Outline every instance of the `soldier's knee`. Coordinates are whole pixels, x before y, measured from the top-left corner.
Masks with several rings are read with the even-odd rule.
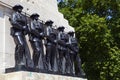
[[[18,47],[19,50],[23,51],[25,47],[23,44],[19,44]]]
[[[39,55],[41,54],[37,51],[35,51],[34,55],[40,56]]]
[[[40,55],[41,51],[40,49],[35,49],[34,52],[35,55]]]
[[[59,55],[59,58],[62,59],[63,57],[63,55]]]
[[[77,58],[77,61],[81,63],[81,59],[79,58]]]

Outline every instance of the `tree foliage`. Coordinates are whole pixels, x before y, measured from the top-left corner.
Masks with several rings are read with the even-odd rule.
[[[80,56],[82,60],[83,65],[82,63],[83,68],[87,75],[88,80],[120,80],[120,0],[63,0],[58,4],[59,8],[59,11],[63,13],[65,18],[69,20],[70,25],[74,27],[76,32],[76,37],[78,38],[80,50]]]

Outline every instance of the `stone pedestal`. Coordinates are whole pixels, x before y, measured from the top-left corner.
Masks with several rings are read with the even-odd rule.
[[[0,80],[88,80],[86,79],[75,77],[71,77],[58,75],[48,74],[41,73],[29,72],[19,71],[21,72],[15,72],[11,73],[3,74],[0,75]]]

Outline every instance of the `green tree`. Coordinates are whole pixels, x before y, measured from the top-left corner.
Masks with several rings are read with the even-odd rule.
[[[70,24],[70,25],[74,27],[76,32],[76,37],[78,38],[80,50],[80,56],[82,60],[83,64],[83,68],[87,75],[87,78],[90,80],[120,80],[120,39],[120,1],[118,0],[106,0],[108,1],[102,0],[67,0],[69,1],[64,1],[60,2],[59,7],[59,11],[63,13],[65,18],[69,20]]]

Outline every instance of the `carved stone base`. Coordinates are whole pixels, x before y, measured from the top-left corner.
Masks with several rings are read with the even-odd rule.
[[[40,73],[32,72],[18,71],[20,72],[15,72],[4,74],[0,74],[0,80],[88,80],[86,79],[76,77],[72,77],[57,75],[48,74]]]

